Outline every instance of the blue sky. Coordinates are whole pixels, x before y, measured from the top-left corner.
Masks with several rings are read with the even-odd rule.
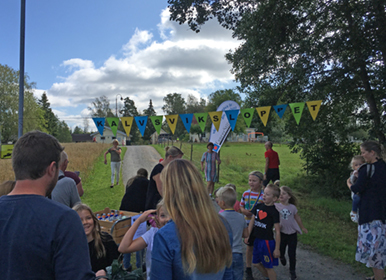
[[[199,34],[190,31],[186,25],[181,26],[174,22],[170,22],[166,1],[160,0],[74,0],[58,1],[46,0],[32,1],[26,0],[26,25],[25,70],[31,81],[36,83],[35,95],[39,98],[45,90],[55,113],[71,127],[83,125],[83,119],[88,117],[87,107],[97,97],[105,95],[109,98],[111,107],[115,109],[116,94],[133,99],[140,112],[147,107],[151,98],[158,115],[162,114],[163,97],[170,93],[181,93],[185,98],[189,93],[199,98],[219,89],[231,88],[235,87],[234,78],[230,72],[230,66],[224,58],[225,53],[237,47],[239,42],[232,38],[230,32],[220,27],[216,21],[208,22]],[[0,4],[0,64],[5,64],[15,69],[19,69],[20,12],[20,0],[2,0]],[[93,125],[90,118],[90,128]]]

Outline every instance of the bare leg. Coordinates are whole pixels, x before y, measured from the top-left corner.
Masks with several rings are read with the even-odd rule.
[[[212,195],[214,190],[214,182],[208,181],[207,184],[207,188],[209,195]]]
[[[250,267],[252,266],[252,262],[253,248],[252,246],[247,246],[246,249],[246,267]]]
[[[383,269],[372,268],[374,273],[375,279],[376,280],[383,280],[385,276],[385,273]]]
[[[253,264],[261,273],[264,277],[268,277],[268,273],[266,268],[260,263],[256,264]]]
[[[275,280],[277,279],[276,274],[273,268],[266,268],[267,273],[270,280]]]

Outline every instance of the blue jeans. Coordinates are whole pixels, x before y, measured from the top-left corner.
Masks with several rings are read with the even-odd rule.
[[[128,254],[123,254],[123,264],[125,268],[125,269],[132,270],[131,259],[131,253],[126,253]],[[140,251],[137,251],[136,254],[136,267],[138,268],[142,268],[143,260],[144,249]]]
[[[232,264],[232,268],[233,272],[234,280],[241,280],[243,279],[244,267],[243,254],[239,253],[232,253],[232,259],[233,257]]]
[[[358,205],[360,201],[360,196],[356,194],[353,195],[352,207],[352,211],[354,212],[358,212]]]

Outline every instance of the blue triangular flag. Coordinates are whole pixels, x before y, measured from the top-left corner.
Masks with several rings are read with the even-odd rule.
[[[143,138],[144,134],[144,133],[146,126],[148,118],[148,116],[136,116],[135,118],[134,116],[138,129],[139,127],[140,132]]]
[[[286,109],[288,105],[289,104],[281,104],[283,105],[279,105],[273,106],[274,109],[280,118],[280,120],[283,116]]]
[[[92,118],[101,136],[103,136],[104,129],[105,119],[106,118]]]
[[[225,110],[227,111],[223,111],[225,112],[229,123],[231,127],[231,128],[233,132],[237,121],[238,113],[239,115],[240,110]]]
[[[193,117],[193,114],[180,114],[180,117],[188,133],[190,133],[190,129]]]

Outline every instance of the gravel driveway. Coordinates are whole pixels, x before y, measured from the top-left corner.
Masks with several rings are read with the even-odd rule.
[[[297,253],[297,272],[298,280],[308,280],[312,279],[319,280],[339,280],[343,279],[348,280],[363,280],[365,276],[356,272],[351,266],[340,263],[326,256],[322,256],[300,244],[298,244]],[[127,146],[127,151],[123,160],[122,170],[123,182],[126,183],[131,177],[136,175],[137,170],[140,168],[144,168],[148,170],[149,176],[153,168],[159,161],[161,157],[157,151],[152,146]],[[277,280],[281,280],[290,279],[289,274],[288,265],[285,267],[279,264],[279,266],[274,268],[277,274]],[[261,280],[265,279],[261,275],[258,270],[253,268],[255,280]],[[331,235],[331,242],[334,243],[334,237]],[[288,263],[288,256],[286,256],[287,260]]]

